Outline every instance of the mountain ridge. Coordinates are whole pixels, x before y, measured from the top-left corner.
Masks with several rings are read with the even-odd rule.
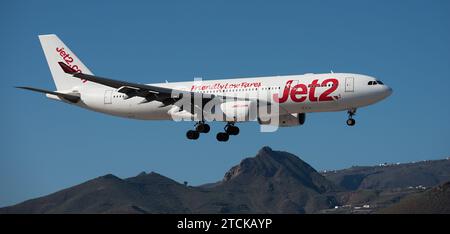
[[[0,213],[315,213],[352,212],[347,209],[336,209],[336,207],[349,207],[371,203],[377,210],[367,210],[367,212],[374,212],[408,196],[422,191],[424,187],[416,188],[405,182],[403,178],[396,180],[384,178],[394,175],[407,176],[418,174],[423,180],[412,181],[426,182],[427,186],[436,185],[450,179],[450,160],[440,160],[412,165],[395,165],[388,167],[361,167],[321,173],[295,155],[282,151],[275,151],[268,147],[262,147],[254,157],[246,158],[226,172],[222,180],[217,182],[199,186],[187,186],[155,172],[146,173],[142,172],[136,176],[122,179],[111,174],[104,175],[42,197],[28,200],[12,206],[0,208]],[[383,183],[384,179],[392,182]]]

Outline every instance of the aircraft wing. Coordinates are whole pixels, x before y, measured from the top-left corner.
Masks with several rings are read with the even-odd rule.
[[[203,110],[205,104],[214,99],[214,100],[222,103],[225,102],[227,97],[218,95],[193,92],[155,86],[143,84],[133,83],[125,81],[115,80],[107,78],[91,75],[81,73],[75,70],[63,62],[59,62],[59,64],[65,73],[71,74],[74,77],[111,87],[116,88],[118,92],[124,93],[129,98],[137,96],[145,98],[145,99],[142,103],[153,101],[159,101],[166,105],[170,105],[174,104],[184,96],[189,97],[191,108],[190,112],[194,114],[194,109],[199,110]],[[253,99],[244,98],[228,97],[232,100],[251,101],[257,102],[260,104],[271,105],[270,102]],[[202,106],[196,106],[194,100],[201,100]]]
[[[128,99],[137,96],[145,98],[145,99],[142,103],[153,101],[158,101],[162,102],[164,106],[176,104],[176,102],[180,100],[184,97],[189,97],[189,103],[179,103],[180,105],[190,106],[189,111],[193,114],[195,112],[202,111],[206,103],[214,99],[217,100],[222,100],[217,95],[197,93],[188,91],[178,90],[167,88],[143,84],[134,83],[106,78],[92,75],[85,74],[78,72],[63,62],[59,62],[59,64],[65,73],[71,74],[74,77],[111,87],[116,88],[118,92],[126,94]],[[197,106],[196,103],[202,103],[202,106]]]
[[[78,72],[62,62],[59,62],[59,64],[64,71],[65,72],[72,75],[74,77],[93,82],[118,89],[117,91],[126,94],[129,98],[137,96],[145,98],[149,101],[157,100],[162,101],[167,98],[170,98],[172,94],[175,90],[167,88],[160,87],[143,84],[133,83],[125,81],[115,80],[107,78],[91,75],[85,74]],[[177,93],[182,94],[189,94],[192,92],[181,91],[177,91]]]

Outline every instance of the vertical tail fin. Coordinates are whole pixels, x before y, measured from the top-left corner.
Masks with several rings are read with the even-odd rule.
[[[52,75],[54,82],[56,86],[57,90],[67,90],[77,86],[86,85],[95,85],[90,82],[85,84],[85,81],[71,77],[62,70],[58,62],[63,62],[78,72],[83,72],[81,73],[92,75],[92,73],[82,62],[57,36],[53,34],[47,35],[39,35],[39,39]]]

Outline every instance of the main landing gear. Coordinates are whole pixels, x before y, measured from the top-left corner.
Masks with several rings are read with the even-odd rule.
[[[193,140],[199,139],[200,133],[208,133],[210,130],[210,126],[204,122],[202,120],[195,125],[195,130],[191,130],[187,131],[186,135],[188,139]]]
[[[350,109],[352,110],[348,110],[348,118],[346,122],[348,126],[354,126],[356,122],[354,118],[353,120],[353,116],[355,115],[356,111],[356,109]]]
[[[224,128],[224,132],[220,132],[216,135],[216,139],[219,141],[224,142],[228,141],[230,135],[238,135],[240,131],[238,127],[234,125],[234,122],[228,122]],[[195,140],[199,138],[201,132],[202,133],[208,133],[210,130],[210,126],[204,122],[200,120],[195,126],[195,130],[191,130],[187,131],[186,136],[187,138],[191,140]]]
[[[224,128],[225,132],[219,132],[216,136],[216,138],[218,141],[225,142],[229,140],[229,136],[232,135],[238,135],[239,133],[239,129],[236,125],[235,127],[233,122],[229,122]]]

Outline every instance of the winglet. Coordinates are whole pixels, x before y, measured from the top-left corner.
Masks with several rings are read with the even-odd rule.
[[[63,62],[58,62],[59,66],[60,65],[64,72],[69,74],[73,74],[77,73],[77,71]]]

